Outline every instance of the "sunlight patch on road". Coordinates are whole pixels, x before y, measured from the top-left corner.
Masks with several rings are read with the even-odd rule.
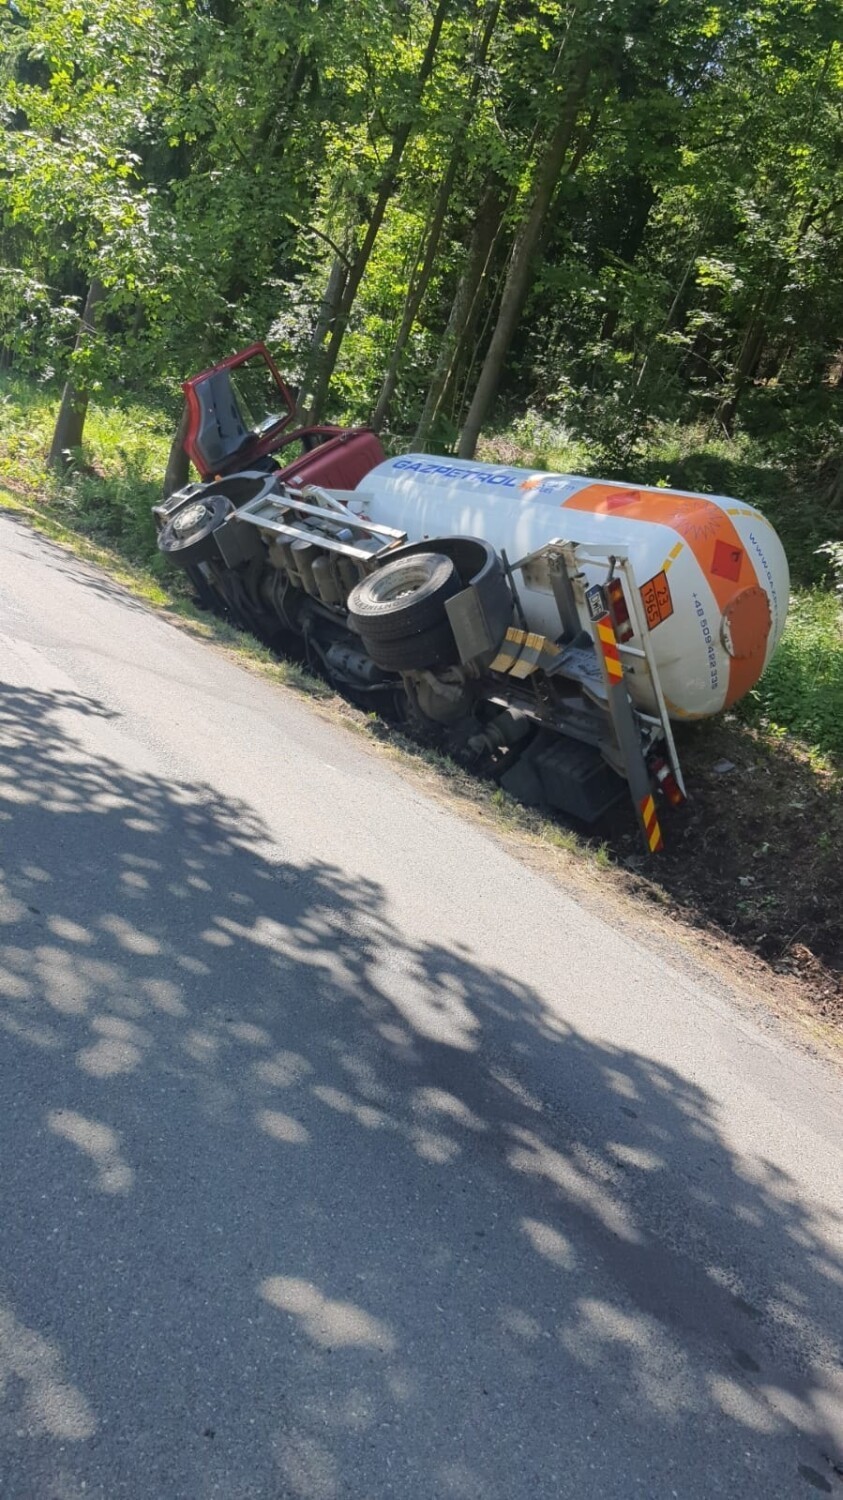
[[[271,1305],[297,1319],[307,1337],[321,1347],[331,1349],[352,1347],[377,1349],[381,1352],[390,1352],[397,1346],[394,1336],[386,1324],[349,1301],[328,1299],[312,1282],[298,1278],[275,1276],[264,1279],[260,1287],[261,1296]]]
[[[631,1412],[639,1413],[642,1409],[657,1414],[664,1425],[676,1425],[683,1412],[703,1411],[709,1406],[690,1364],[688,1353],[654,1316],[620,1307],[604,1298],[583,1297],[576,1303],[576,1315],[560,1334],[561,1343],[576,1360],[593,1370],[602,1369],[609,1359],[616,1371],[622,1372],[626,1389],[622,1404]]]
[[[219,1050],[219,1039],[207,1032],[197,1029],[193,1029],[186,1034],[182,1043],[184,1049],[193,1060],[199,1063],[210,1063],[215,1059]]]
[[[655,1153],[642,1147],[636,1147],[622,1143],[609,1141],[606,1148],[609,1155],[627,1166],[650,1172],[663,1169],[665,1164],[662,1158]]]
[[[334,1500],[339,1493],[339,1467],[336,1459],[327,1447],[309,1435],[301,1433],[293,1433],[285,1436],[279,1464],[285,1479],[285,1492],[302,1500]]]
[[[170,980],[162,978],[150,978],[140,982],[139,988],[145,995],[154,1010],[175,1018],[186,1018],[190,1013],[179,992],[177,985]]]
[[[52,1009],[63,1015],[82,1015],[86,1013],[91,993],[91,985],[76,954],[57,947],[41,945],[34,949],[32,957],[32,968],[38,979],[44,998]]]
[[[543,1178],[557,1187],[562,1197],[593,1216],[610,1232],[630,1244],[642,1244],[643,1239],[628,1208],[607,1192],[604,1184],[599,1183],[585,1171],[575,1166],[566,1156],[550,1147],[535,1134],[520,1127],[512,1131],[518,1143],[508,1154],[509,1165],[516,1171]]]
[[[302,1082],[305,1077],[313,1071],[312,1066],[303,1056],[291,1051],[280,1050],[270,1058],[264,1059],[254,1065],[256,1073],[261,1082],[276,1088],[292,1087]]]
[[[372,972],[379,996],[389,1002],[400,1019],[415,1033],[443,1045],[468,1052],[477,1050],[480,1030],[480,1023],[457,983],[447,977],[439,981],[428,975],[418,978],[412,973],[382,964],[378,954]]]
[[[315,1097],[332,1110],[352,1117],[364,1128],[372,1130],[380,1129],[390,1123],[387,1114],[371,1105],[359,1103],[342,1090],[326,1085],[315,1085],[312,1091]]]
[[[0,966],[0,993],[11,1000],[22,1000],[28,998],[32,993],[32,986],[30,981],[5,966]],[[7,957],[11,962],[13,956],[7,951]]]
[[[417,1154],[421,1159],[435,1165],[447,1165],[461,1154],[461,1147],[451,1138],[439,1132],[414,1128],[410,1133],[410,1139]]]
[[[485,1132],[488,1128],[485,1121],[477,1115],[457,1096],[441,1088],[425,1087],[415,1090],[413,1097],[414,1108],[424,1114],[443,1115],[458,1125],[476,1132]]]
[[[263,1027],[247,1022],[228,1023],[228,1031],[231,1037],[245,1045],[250,1046],[263,1047],[271,1045],[272,1039],[270,1032]]]
[[[161,952],[159,943],[147,933],[141,930],[125,919],[115,914],[106,914],[100,918],[99,926],[117,941],[120,946],[126,951],[139,956],[155,956]]]
[[[568,1271],[573,1269],[576,1261],[575,1253],[569,1239],[552,1226],[535,1219],[524,1217],[521,1221],[521,1228],[535,1251],[545,1259],[562,1269]]]
[[[0,1405],[12,1404],[11,1425],[23,1429],[25,1436],[32,1438],[46,1436],[67,1441],[81,1441],[91,1437],[98,1426],[86,1397],[67,1378],[57,1346],[19,1321],[8,1307],[0,1305]]]
[[[88,945],[93,942],[93,937],[87,929],[71,919],[58,915],[54,915],[47,918],[47,926],[51,934],[63,941]]]
[[[307,1144],[310,1140],[310,1135],[306,1128],[292,1117],[279,1111],[265,1109],[258,1112],[256,1122],[259,1128],[272,1138],[285,1144]]]
[[[47,1115],[48,1128],[90,1158],[97,1170],[95,1186],[106,1194],[119,1195],[127,1193],[133,1184],[134,1172],[121,1156],[119,1134],[112,1127],[69,1110],[54,1110]]]
[[[770,1435],[779,1430],[782,1424],[771,1409],[753,1392],[735,1379],[721,1374],[709,1376],[708,1388],[712,1400],[727,1418],[761,1434]]]
[[[143,1060],[143,1047],[147,1041],[146,1034],[130,1022],[112,1016],[96,1017],[92,1024],[94,1030],[99,1033],[98,1040],[77,1054],[77,1064],[84,1071],[95,1077],[104,1078],[116,1076],[134,1071]]]

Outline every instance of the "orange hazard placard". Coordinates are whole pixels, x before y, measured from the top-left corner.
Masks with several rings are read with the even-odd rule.
[[[653,629],[673,614],[673,604],[666,573],[662,571],[647,582],[641,588],[641,595],[644,606],[649,630]]]

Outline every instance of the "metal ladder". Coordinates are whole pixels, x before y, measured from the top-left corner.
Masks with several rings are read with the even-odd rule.
[[[647,750],[658,738],[664,741],[668,762],[682,797],[687,795],[644,609],[631,560],[621,548],[558,539],[511,565],[529,587],[552,593],[563,631],[554,645],[540,637],[526,635],[522,650],[535,661],[528,670],[542,670],[547,677],[559,674],[578,682],[584,697],[609,716],[619,757],[612,757],[609,746],[603,747],[603,755],[628,782],[645,846],[650,854],[663,846],[652,791],[652,778],[647,762]],[[639,646],[618,641],[603,586],[616,575],[624,577],[626,599]],[[650,680],[656,704],[656,714],[649,714],[633,706],[627,689],[623,658],[641,663]],[[606,570],[605,583],[589,585],[583,569],[587,566]],[[582,608],[588,612],[591,642],[583,647]]]

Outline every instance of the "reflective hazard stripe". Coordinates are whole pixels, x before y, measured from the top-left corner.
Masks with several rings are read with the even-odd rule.
[[[663,840],[654,802],[653,796],[649,794],[640,802],[640,812],[648,845],[651,852],[657,852],[663,849]]]
[[[607,616],[597,623],[597,632],[602,650],[607,671],[611,681],[623,681],[623,668],[614,630]]]
[[[525,678],[558,655],[558,648],[543,635],[509,627],[499,649],[498,654],[490,664],[489,670],[521,679]]]

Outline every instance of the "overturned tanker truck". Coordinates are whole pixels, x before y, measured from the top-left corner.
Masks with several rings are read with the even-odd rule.
[[[658,798],[681,804],[686,793],[672,723],[706,718],[737,702],[758,680],[782,635],[789,594],[788,562],[775,531],[757,510],[727,497],[683,493],[422,454],[388,458],[370,429],[294,425],[294,400],[263,344],[257,344],[184,383],[189,423],[184,445],[200,477],[154,508],[160,550],[188,573],[202,601],[284,650],[294,637],[306,659],[356,702],[385,710],[438,734],[520,800],[594,823],[623,795],[631,795],[647,851],[662,848]]]

